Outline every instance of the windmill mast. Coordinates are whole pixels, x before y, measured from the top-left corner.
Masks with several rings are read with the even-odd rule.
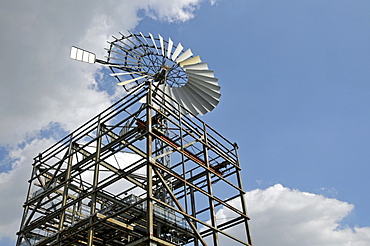
[[[129,93],[112,105],[34,158],[32,171],[21,224],[18,234],[17,246],[68,245],[100,246],[127,245],[173,246],[184,245],[202,246],[209,245],[252,245],[237,145],[231,142],[197,116],[210,112],[217,106],[221,94],[217,79],[206,63],[202,63],[199,56],[194,56],[190,49],[184,50],[180,43],[175,45],[171,39],[166,40],[159,36],[129,33],[113,40],[110,44],[106,61],[97,59],[94,53],[74,47],[70,50],[72,59],[107,66],[120,85]],[[225,218],[221,210],[232,217]]]

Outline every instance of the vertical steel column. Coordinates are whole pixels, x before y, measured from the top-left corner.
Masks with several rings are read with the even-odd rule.
[[[196,217],[196,208],[195,203],[194,188],[190,186],[190,197],[191,203],[192,215],[195,219]],[[198,246],[199,244],[199,242],[197,238],[194,238],[194,246]],[[197,227],[197,223],[195,221],[193,222],[195,227]]]
[[[90,218],[89,220],[90,226],[93,222],[94,215],[96,211],[96,206],[97,192],[96,187],[98,186],[99,176],[100,155],[102,138],[101,135],[101,129],[100,116],[99,116],[98,120],[97,133],[96,131],[97,139],[96,153],[95,160],[94,174],[93,181],[93,191],[91,199]],[[88,237],[87,242],[88,246],[92,246],[93,244],[94,233],[94,229],[95,228],[91,227],[88,232]]]
[[[65,212],[66,208],[65,207],[67,202],[69,185],[70,183],[71,171],[73,158],[72,151],[72,143],[73,143],[72,139],[72,135],[71,134],[70,141],[70,142],[68,150],[68,156],[69,154],[66,172],[65,177],[65,183],[62,200],[62,209],[63,209],[60,215],[60,218],[58,230],[60,231],[63,229],[63,225],[65,220]]]
[[[208,145],[207,132],[206,125],[207,124],[203,123],[204,139],[203,149],[205,162],[207,166],[206,174],[207,178],[207,186],[209,195],[210,195],[208,199],[209,200],[210,210],[211,219],[211,223],[214,228],[217,228],[217,224],[216,220],[215,209],[213,198],[213,193],[211,177],[210,167],[208,153]],[[219,244],[218,236],[218,232],[213,230],[212,234],[213,236],[214,246],[218,246]]]
[[[184,146],[183,133],[181,115],[181,108],[179,103],[178,105],[178,115],[177,115],[179,123],[179,128],[180,134],[179,132],[180,138],[181,156],[182,170],[184,177],[183,177],[185,181],[183,185],[184,187],[185,209],[186,212],[187,214],[189,210],[188,206],[188,198],[186,182],[186,170],[185,165],[184,150]]]
[[[237,178],[239,189],[243,191],[240,191],[240,197],[242,205],[242,210],[245,215],[247,215],[247,207],[245,197],[245,192],[243,189],[242,180],[240,172],[240,169],[235,170],[237,174]],[[250,232],[249,227],[248,219],[246,217],[244,220],[246,233],[248,244],[252,245],[252,240]],[[236,143],[234,143],[234,147],[236,156],[236,160],[237,162],[236,164],[239,168],[240,166],[240,164],[238,154],[238,147]]]
[[[152,154],[152,97],[152,83],[148,81],[149,85],[147,95],[147,99],[146,120],[147,124],[146,125],[146,130],[147,134],[146,138],[147,164],[147,196],[146,200],[147,206],[147,233],[149,238],[148,245],[154,245],[151,241],[151,237],[154,236],[154,227],[153,200],[152,201],[153,194],[153,179],[152,175],[153,169],[151,161],[153,161]]]

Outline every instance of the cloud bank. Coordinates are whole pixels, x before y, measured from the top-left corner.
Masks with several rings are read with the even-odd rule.
[[[325,196],[290,189],[279,184],[277,184],[264,190],[258,189],[248,192],[246,196],[249,211],[251,232],[253,240],[253,244],[262,246],[275,245],[294,246],[298,245],[333,246],[364,246],[370,244],[370,227],[357,227],[351,228],[340,223],[354,208],[354,205],[331,198],[323,197]],[[217,212],[217,219],[222,220],[232,217],[227,210],[222,209]],[[243,238],[243,227],[239,230],[234,230],[230,233]]]

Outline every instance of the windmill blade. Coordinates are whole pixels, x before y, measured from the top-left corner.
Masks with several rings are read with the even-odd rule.
[[[178,95],[175,95],[174,90],[176,88],[169,86],[167,86],[166,89],[166,94],[170,97],[170,101],[175,108],[179,110],[182,114],[186,114],[186,112],[183,108],[179,107],[179,105],[182,106],[181,99],[178,98]]]
[[[192,78],[196,80],[200,80],[200,81],[216,85],[218,85],[218,80],[217,78],[213,78],[205,76],[194,74],[187,74],[189,78]]]
[[[220,87],[216,85],[208,83],[205,83],[201,81],[194,79],[189,78],[189,79],[188,83],[192,83],[194,86],[199,87],[204,90],[204,91],[208,93],[208,92],[211,93],[211,92],[216,93],[215,95],[214,93],[215,97],[218,92],[219,95],[220,91]]]
[[[175,61],[180,53],[183,49],[183,48],[181,44],[182,43],[179,43],[176,48],[172,56],[172,60]]]
[[[167,58],[171,59],[171,54],[173,46],[173,42],[170,37],[168,43]]]
[[[134,46],[130,46],[126,44],[126,45],[132,49],[137,46],[133,41],[131,41],[130,37],[126,37],[126,40],[132,44]],[[144,53],[143,53],[136,49],[136,51],[142,55],[142,56],[145,55],[145,50],[141,49],[141,48],[142,47],[138,46]],[[133,39],[136,39],[136,36],[134,35],[129,31],[128,31],[132,36]],[[121,32],[119,32],[123,38],[125,38],[125,34],[124,36]]]
[[[200,115],[203,115],[207,113],[209,111],[203,106],[206,101],[201,97],[196,94],[193,94],[186,85],[182,87],[181,86],[181,90],[187,98],[188,98],[192,105]]]
[[[198,98],[198,102],[199,100],[201,102],[203,107],[209,112],[213,110],[215,108],[219,101],[215,99],[214,99],[207,94],[203,93],[201,90],[197,90],[197,88],[196,87],[192,87],[188,85],[185,86],[193,96]]]
[[[141,56],[145,55],[139,50],[133,48],[136,46],[129,38],[125,38],[125,36],[120,32],[119,32],[123,38],[133,45],[133,46],[130,45],[122,41],[122,39],[118,39],[113,36],[113,38],[114,38],[118,41],[124,45],[128,47],[129,50],[134,51],[135,51],[135,54],[140,57]]]
[[[147,48],[146,44],[138,37],[142,37],[141,36],[134,34],[132,34],[129,30],[129,33],[142,45],[137,46],[143,51],[144,51],[145,54],[149,53],[151,51]],[[146,40],[145,37],[144,40]]]
[[[187,65],[183,66],[183,68],[186,72],[188,69],[195,70],[208,70],[208,64],[206,63],[197,63],[199,64]]]
[[[149,32],[150,37],[155,48],[157,52],[157,54],[159,54],[158,47],[157,49],[156,43],[152,34],[150,33]]]
[[[180,89],[179,87],[179,95],[180,95],[182,100],[190,110],[192,114],[196,115],[202,112],[194,105],[198,102],[194,100],[188,92],[181,87]]]
[[[186,51],[176,59],[176,63],[179,63],[185,60],[193,55],[192,51],[189,49]]]
[[[149,48],[150,46],[150,44],[149,43],[145,37],[141,32],[139,32],[141,36],[143,39],[143,41],[144,39],[147,44]]]
[[[196,93],[200,95],[199,96],[203,97],[207,102],[215,107],[218,103],[219,102],[220,94],[218,93],[216,93],[211,90],[200,88],[191,83],[188,83],[184,86],[186,86]]]
[[[186,72],[186,74],[197,75],[205,76],[207,77],[214,78],[214,71],[210,70],[199,70],[187,69]]]
[[[162,55],[165,56],[165,49],[163,39],[161,35],[158,35],[160,40],[161,49],[162,51]]]
[[[190,58],[183,61],[178,64],[182,67],[186,65],[191,65],[196,64],[201,62],[200,56],[197,56]]]
[[[165,95],[165,99],[166,105],[169,101],[170,102],[172,101],[170,100],[172,96],[172,92],[169,85],[166,84],[165,88],[164,89]]]
[[[192,113],[196,115],[198,114],[198,112],[194,107],[185,94],[181,89],[181,87],[176,87],[178,88],[174,88],[173,92],[177,93],[178,96],[180,100],[179,103]]]
[[[126,85],[132,82],[148,77],[148,75],[143,75],[145,76],[141,76],[133,79],[128,80],[118,83],[116,84],[120,86]]]

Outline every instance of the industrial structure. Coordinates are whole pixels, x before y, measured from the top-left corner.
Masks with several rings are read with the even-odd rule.
[[[111,68],[113,76],[130,75],[131,79],[118,82],[130,91],[123,98],[34,158],[33,168],[16,246],[31,245],[174,245],[252,245],[238,153],[238,147],[196,116],[211,111],[217,104],[219,91],[215,90],[218,86],[206,66],[188,52],[174,46],[171,40],[167,42],[160,38],[146,37],[140,33],[116,39],[109,50],[107,61],[96,60],[95,54],[73,47],[72,52],[81,52],[80,60],[92,63],[98,62]],[[110,55],[114,53],[127,56],[120,63],[113,63]],[[128,63],[128,55],[136,60],[141,73]],[[144,62],[139,50],[148,52],[149,58]],[[117,46],[116,41],[121,43],[120,52],[112,49]],[[233,217],[224,217],[220,209]],[[153,67],[143,72],[143,65]],[[129,83],[137,84],[128,88]],[[145,38],[154,42],[144,42]],[[156,54],[148,50],[157,50]]]

